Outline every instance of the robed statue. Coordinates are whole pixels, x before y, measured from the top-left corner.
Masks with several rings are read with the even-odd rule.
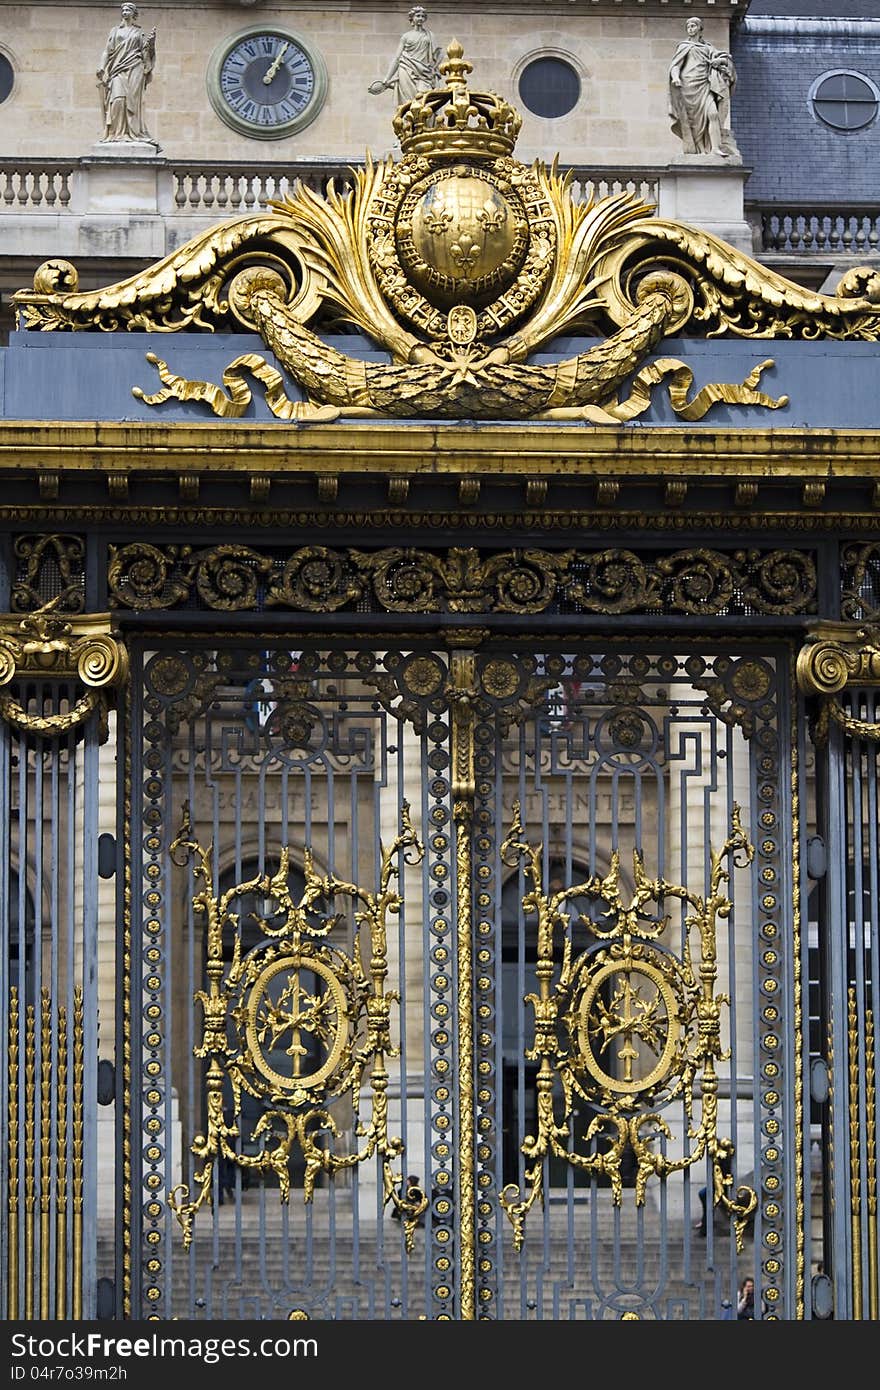
[[[398,105],[410,101],[419,94],[433,89],[440,83],[439,64],[441,49],[435,43],[432,33],[427,27],[427,12],[423,6],[414,6],[408,13],[411,27],[402,36],[385,78],[370,85],[369,92],[375,95],[394,88]]]
[[[137,23],[139,7],[131,2],[121,5],[121,21],[110,32],[101,59],[97,74],[102,103],[104,120],[103,142],[154,142],[146,127],[144,117],[144,96],[155,66],[156,46],[156,29],[147,34]]]
[[[736,74],[730,53],[716,48],[703,38],[703,23],[697,16],[691,16],[686,23],[686,39],[678,45],[669,70],[669,110],[673,132],[682,140],[684,155],[707,154],[739,158],[739,151],[731,130],[731,95],[736,82]]]

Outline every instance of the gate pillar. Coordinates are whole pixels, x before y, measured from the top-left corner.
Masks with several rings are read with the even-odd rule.
[[[94,1317],[97,1164],[98,982],[97,977],[99,744],[107,740],[110,695],[128,679],[128,655],[108,613],[89,614],[65,610],[66,590],[34,611],[0,614],[0,819],[4,839],[0,861],[0,1005],[5,1061],[0,1081],[2,1100],[2,1188],[7,1193],[0,1246],[8,1319]]]
[[[797,676],[801,691],[815,702],[814,740],[821,755],[816,789],[824,811],[823,835],[825,841],[824,930],[820,948],[824,958],[822,1007],[825,1026],[828,1111],[823,1147],[836,1156],[824,1177],[826,1244],[834,1265],[826,1274],[832,1280],[836,1317],[876,1320],[880,1314],[877,1213],[876,1014],[879,932],[877,891],[880,860],[878,837],[878,752],[880,741],[880,629],[865,623],[827,621],[813,626],[797,660]]]

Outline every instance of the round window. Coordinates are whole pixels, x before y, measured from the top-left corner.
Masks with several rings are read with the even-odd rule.
[[[563,59],[551,56],[535,58],[526,66],[519,79],[519,95],[526,108],[535,115],[549,119],[559,118],[569,113],[579,101],[581,87],[580,78],[574,67]]]
[[[880,95],[877,88],[869,79],[851,72],[839,71],[827,74],[818,80],[812,91],[812,103],[815,114],[822,122],[837,130],[852,131],[862,129],[871,123],[877,114]]]
[[[12,91],[14,83],[14,70],[10,61],[4,54],[0,53],[0,103],[4,102],[10,95]]]

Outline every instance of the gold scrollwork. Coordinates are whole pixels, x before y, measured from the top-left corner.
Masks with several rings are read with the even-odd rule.
[[[732,807],[731,832],[720,851],[710,853],[708,897],[703,898],[681,885],[647,877],[640,853],[633,855],[634,894],[627,903],[621,896],[620,857],[615,850],[608,873],[547,895],[542,885],[542,848],[525,842],[518,801],[501,857],[511,867],[521,862],[530,887],[522,899],[524,913],[537,915],[537,993],[526,996],[534,1012],[534,1041],[525,1056],[537,1063],[537,1130],[522,1141],[527,1191],[508,1183],[499,1198],[513,1227],[515,1249],[522,1249],[528,1212],[543,1196],[544,1162],[551,1155],[586,1173],[609,1179],[615,1205],[623,1200],[622,1161],[628,1149],[636,1162],[635,1202],[642,1206],[650,1177],[664,1179],[709,1158],[712,1168],[712,1204],[722,1206],[733,1219],[738,1250],[743,1249],[745,1226],[758,1205],[755,1190],[742,1184],[734,1192],[729,1166],[734,1144],[718,1134],[718,1062],[730,1055],[721,1048],[721,1019],[727,996],[716,993],[716,918],[728,916],[732,903],[723,890],[732,869],[750,864],[755,850],[742,828],[738,804]],[[680,1096],[688,1120],[689,1151],[676,1159],[658,1150],[658,1141],[673,1134],[655,1106]],[[601,944],[596,952],[575,951],[570,910],[578,898],[601,906],[601,913],[590,925]],[[672,898],[687,906],[684,946],[680,957],[658,945],[670,918],[650,911]],[[583,1138],[591,1149],[572,1148],[571,1120],[576,1097],[598,1109]],[[695,1121],[698,1090],[701,1110]]]
[[[785,337],[877,340],[880,331],[880,278],[875,267],[856,267],[840,282],[836,294],[828,295],[804,289],[708,232],[677,222],[652,217],[630,223],[627,236],[603,250],[592,270],[596,278],[606,277],[603,286],[603,306],[614,324],[624,325],[637,303],[642,279],[661,270],[682,278],[692,292],[691,309],[681,327],[713,337],[724,335],[761,339]]]
[[[369,579],[382,606],[391,612],[437,612],[445,608],[454,613],[494,612],[535,613],[547,608],[565,578],[574,551],[554,552],[529,549],[503,552],[485,558],[474,548],[453,547],[444,555],[410,549],[388,548],[372,553],[351,550],[348,557],[360,574]]]
[[[81,613],[84,608],[85,581],[84,570],[85,547],[82,538],[74,535],[51,534],[47,535],[19,535],[14,542],[14,554],[20,571],[12,589],[11,606],[14,612],[23,613],[39,610],[45,601],[41,591],[41,580],[46,571],[53,571],[63,586],[54,599],[56,611]]]
[[[731,727],[739,727],[747,739],[753,735],[756,725],[756,712],[770,695],[775,683],[773,668],[769,663],[759,657],[743,657],[733,661],[726,658],[715,661],[713,676],[692,680],[695,688],[704,690],[707,696],[706,705],[718,718]]]
[[[402,899],[394,884],[403,864],[419,863],[424,853],[405,802],[401,805],[400,832],[387,850],[382,846],[378,892],[371,893],[354,884],[316,871],[311,849],[303,850],[304,890],[296,902],[289,890],[290,852],[282,848],[277,872],[245,881],[218,895],[214,886],[213,854],[194,839],[187,806],[170,854],[179,866],[191,861],[202,885],[191,901],[207,928],[207,989],[195,993],[204,1013],[203,1036],[193,1053],[207,1062],[207,1133],[195,1135],[191,1148],[201,1165],[194,1173],[195,1195],[185,1182],[174,1187],[166,1197],[190,1247],[196,1213],[210,1199],[215,1164],[222,1156],[244,1169],[276,1175],[282,1203],[290,1199],[290,1153],[296,1145],[305,1161],[303,1199],[310,1203],[320,1173],[330,1176],[379,1155],[384,1195],[402,1218],[406,1250],[411,1253],[415,1228],[429,1203],[426,1194],[394,1174],[393,1164],[404,1152],[403,1139],[388,1134],[387,1058],[399,1055],[391,1036],[391,1010],[398,994],[387,989],[387,915],[399,912]],[[244,957],[241,952],[236,901],[249,892],[260,892],[271,906],[256,920],[266,940]],[[358,933],[350,955],[328,939],[345,914],[331,910],[344,899],[351,901],[355,922],[368,930],[370,950],[365,965]],[[348,1094],[354,1113],[354,1133],[365,1142],[352,1153],[336,1153],[334,1143],[341,1135],[328,1103]],[[238,1151],[242,1091],[260,1100],[266,1106],[250,1137],[259,1146],[256,1154]],[[371,1119],[359,1120],[361,1091],[367,1080],[371,1094]],[[233,1116],[224,1115],[224,1083],[228,1081],[233,1096]],[[231,935],[231,963],[224,961],[224,934]]]
[[[841,616],[845,619],[864,622],[875,622],[880,616],[880,608],[877,601],[877,578],[880,559],[880,548],[874,541],[846,546],[843,550],[841,560],[842,575],[841,588]]]
[[[811,552],[779,549],[718,551],[702,548],[641,555],[623,548],[554,551],[531,548],[486,554],[474,547],[453,547],[444,552],[390,546],[373,552],[320,546],[299,547],[277,561],[257,548],[239,545],[214,546],[195,553],[190,546],[160,548],[143,541],[109,549],[108,586],[114,606],[138,609],[172,608],[197,596],[205,607],[233,612],[262,604],[311,612],[332,612],[366,599],[391,612],[540,613],[559,602],[600,613],[666,612],[704,615],[737,612],[745,605],[758,614],[784,615],[815,611],[817,599],[816,563]]]
[[[252,352],[238,356],[223,370],[221,384],[185,378],[152,352],[146,355],[161,383],[152,394],[134,385],[133,394],[152,407],[171,400],[202,402],[221,418],[240,418],[252,403],[251,377],[258,382],[276,419],[327,422],[341,416],[576,419],[602,424],[628,423],[648,410],[655,389],[664,383],[672,409],[684,421],[700,420],[716,402],[775,410],[788,402],[758,389],[771,358],[754,364],[741,382],[707,384],[694,391],[693,370],[674,357],[646,361],[664,338],[679,331],[759,337],[878,338],[877,273],[865,267],[851,270],[835,296],[810,293],[706,232],[651,217],[652,208],[630,192],[577,202],[557,163],[526,166],[512,157],[522,118],[500,95],[469,89],[471,66],[454,40],[440,69],[444,83],[402,105],[393,119],[402,157],[366,161],[343,193],[330,184],[322,196],[300,183],[264,213],[217,225],[128,281],[82,293],[73,267],[56,261],[37,268],[33,288],[15,293],[20,320],[28,328],[174,331],[243,326],[259,334],[276,363]],[[332,318],[351,322],[389,356],[388,362],[351,357],[320,335]],[[539,364],[531,355],[564,333],[577,331],[605,339],[562,361]]]
[[[86,614],[58,612],[59,596],[32,613],[0,615],[0,687],[21,680],[77,681],[87,689],[68,709],[54,714],[31,714],[14,695],[0,692],[0,716],[20,730],[53,737],[78,727],[97,709],[101,712],[104,726],[107,704],[106,691],[124,685],[128,675],[127,650],[113,627],[110,613]]]
[[[819,742],[825,739],[829,720],[834,720],[849,736],[880,742],[880,723],[860,719],[847,714],[836,697],[848,688],[880,686],[880,628],[873,625],[844,622],[824,621],[813,626],[797,658],[796,675],[799,688],[806,695],[820,697],[822,703],[814,734]]]

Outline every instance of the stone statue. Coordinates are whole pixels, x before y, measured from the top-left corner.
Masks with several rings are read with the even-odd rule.
[[[423,6],[415,6],[407,12],[412,27],[402,35],[395,55],[385,79],[371,84],[368,91],[375,95],[395,87],[398,105],[411,100],[419,94],[437,87],[440,81],[438,66],[441,54],[441,48],[435,45],[432,33],[426,28],[427,12]]]
[[[739,158],[739,152],[731,130],[730,115],[731,95],[736,82],[736,74],[730,53],[716,48],[702,37],[704,24],[697,16],[691,16],[686,23],[687,38],[678,45],[669,70],[669,110],[673,131],[682,141],[685,155],[704,154]]]
[[[144,120],[144,95],[155,65],[155,28],[148,35],[137,25],[138,5],[131,3],[121,5],[121,22],[114,27],[109,34],[97,73],[104,115],[104,132],[101,143],[114,142],[154,142],[146,128]]]

